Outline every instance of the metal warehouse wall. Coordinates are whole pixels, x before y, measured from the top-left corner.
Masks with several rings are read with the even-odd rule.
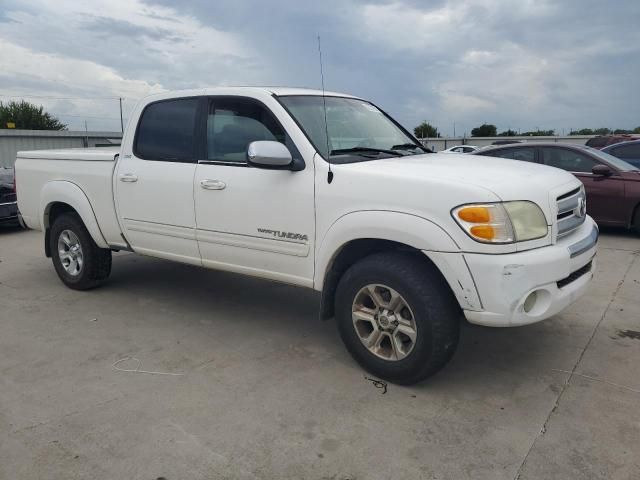
[[[468,137],[424,138],[419,140],[425,145],[435,151],[440,151],[455,145],[460,145],[464,144],[478,146],[480,147],[490,145],[497,140],[516,140],[530,143],[541,142],[555,142],[562,143],[585,144],[588,139],[593,138],[593,136],[516,136],[512,137]]]
[[[0,129],[0,166],[9,167],[13,166],[18,151],[31,150],[90,147],[119,144],[122,136],[121,132],[95,132],[61,131],[25,130],[5,129]]]

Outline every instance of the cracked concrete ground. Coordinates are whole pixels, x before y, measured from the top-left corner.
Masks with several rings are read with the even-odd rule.
[[[425,383],[409,388],[389,385],[386,395],[368,379],[343,348],[332,322],[317,321],[317,294],[282,285],[128,254],[115,255],[113,274],[104,287],[87,293],[69,290],[59,282],[48,259],[44,258],[40,232],[0,229],[0,479],[210,479],[214,478],[345,479],[638,479],[640,452],[640,238],[613,230],[602,235],[597,275],[588,295],[561,315],[540,324],[512,329],[492,329],[465,325],[457,354],[445,370]],[[162,375],[121,371],[135,369],[184,375]]]

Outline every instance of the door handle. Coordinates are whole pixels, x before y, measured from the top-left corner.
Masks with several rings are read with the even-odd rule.
[[[137,182],[138,178],[135,174],[129,173],[125,173],[127,174],[121,174],[119,177],[122,182],[132,183],[133,182]]]
[[[200,181],[201,188],[209,190],[222,190],[226,188],[226,184],[223,182],[218,180],[206,179],[205,179]]]

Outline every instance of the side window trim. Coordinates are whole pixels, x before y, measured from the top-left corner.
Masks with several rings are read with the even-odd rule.
[[[197,122],[199,126],[198,131],[198,154],[196,163],[207,165],[214,165],[234,167],[253,167],[246,161],[230,161],[207,159],[208,151],[207,124],[210,106],[217,100],[241,100],[250,102],[260,106],[270,114],[278,127],[281,128],[285,135],[285,144],[290,151],[294,159],[294,163],[297,163],[295,170],[303,170],[306,166],[303,158],[293,140],[274,112],[268,106],[258,99],[251,97],[239,95],[210,95],[201,97],[199,117]],[[285,169],[290,170],[290,168]]]
[[[188,96],[184,97],[173,97],[150,102],[145,105],[139,116],[132,145],[132,152],[135,157],[145,161],[151,161],[177,163],[196,163],[199,140],[199,122],[200,97],[194,96]],[[141,124],[145,113],[150,106],[162,103],[181,100],[191,100],[196,98],[199,102],[196,108],[196,112],[194,124],[193,139],[193,147],[191,157],[183,159],[173,160],[153,158],[148,158],[140,154],[138,147],[138,142]]]

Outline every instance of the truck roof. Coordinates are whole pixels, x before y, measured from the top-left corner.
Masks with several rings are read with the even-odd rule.
[[[192,96],[207,95],[247,95],[264,94],[280,96],[297,95],[323,96],[322,90],[295,87],[277,86],[225,86],[223,87],[210,87],[199,89],[194,89],[170,91],[159,92],[146,97],[147,100],[156,97],[163,99]],[[359,98],[348,94],[330,91],[325,91],[324,95],[329,96],[336,96],[352,98]]]

